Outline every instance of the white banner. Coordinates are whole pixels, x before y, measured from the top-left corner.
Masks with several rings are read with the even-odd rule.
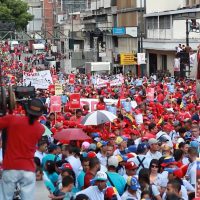
[[[45,71],[31,72],[23,72],[23,85],[26,86],[34,86],[37,90],[38,88],[41,89],[48,89],[49,85],[53,84],[52,76],[51,75],[50,70],[43,70]]]

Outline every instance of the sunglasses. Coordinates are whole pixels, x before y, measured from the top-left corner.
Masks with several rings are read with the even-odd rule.
[[[151,168],[158,168],[158,165],[152,165]]]

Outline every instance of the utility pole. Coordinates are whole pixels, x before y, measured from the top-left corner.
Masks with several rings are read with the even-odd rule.
[[[189,46],[189,22],[187,18],[186,20],[186,46],[190,47]]]

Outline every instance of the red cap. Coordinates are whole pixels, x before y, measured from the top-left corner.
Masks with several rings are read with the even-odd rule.
[[[92,151],[91,151],[87,153],[87,157],[90,158],[95,158],[96,157],[96,153]]]
[[[125,165],[125,169],[131,170],[136,169],[139,167],[133,162],[131,160],[129,163],[128,161]]]

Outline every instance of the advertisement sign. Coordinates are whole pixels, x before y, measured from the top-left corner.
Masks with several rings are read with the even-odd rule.
[[[69,84],[73,85],[74,83],[75,85],[75,74],[70,74],[69,77]]]
[[[138,32],[137,27],[126,27],[126,34],[131,36],[135,38],[139,37],[138,36]]]
[[[135,58],[133,53],[121,53],[120,56],[120,64],[123,65],[133,65],[137,64],[137,63],[134,58]]]
[[[61,97],[59,96],[51,96],[50,101],[50,112],[61,112]]]
[[[146,62],[145,53],[137,53],[137,63],[138,65],[145,64],[146,64]]]
[[[48,89],[49,85],[51,85],[53,82],[52,77],[50,71],[51,70],[45,70],[43,71],[39,71],[35,73],[31,72],[25,72],[24,70],[23,75],[23,86],[34,86],[37,90],[38,88],[41,89]]]
[[[113,35],[125,35],[126,34],[126,30],[125,27],[114,27],[112,30]]]
[[[75,94],[71,94],[70,97],[70,102],[69,103],[70,109],[79,109],[81,107],[80,100],[80,94],[78,93],[73,93]]]
[[[154,101],[154,96],[155,88],[147,88],[146,91],[146,97],[148,101]]]
[[[55,86],[55,95],[62,95],[63,91],[63,89],[62,84],[58,83],[56,83]]]

